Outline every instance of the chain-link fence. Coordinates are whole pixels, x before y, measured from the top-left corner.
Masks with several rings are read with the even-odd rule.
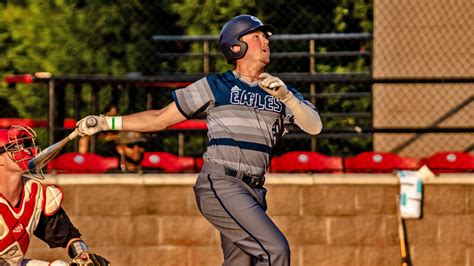
[[[0,66],[7,72],[52,71],[52,77],[34,79],[35,82],[45,82],[37,88],[32,85],[1,89],[0,96],[9,99],[24,117],[49,118],[48,137],[44,136],[43,145],[54,142],[66,133],[62,123],[65,118],[78,119],[90,113],[102,113],[109,104],[117,105],[120,115],[162,107],[171,101],[170,90],[185,86],[211,72],[221,72],[232,68],[224,59],[217,47],[217,35],[224,22],[233,16],[242,13],[254,14],[277,28],[276,34],[271,38],[272,60],[267,70],[298,88],[305,97],[317,105],[325,126],[324,131],[317,138],[306,135],[296,128],[284,137],[275,150],[276,155],[292,150],[313,150],[329,155],[348,156],[370,150],[394,152],[403,155],[421,158],[442,150],[471,151],[473,143],[474,113],[473,21],[469,13],[473,7],[471,1],[333,1],[305,3],[299,1],[253,2],[234,6],[228,3],[169,3],[165,1],[142,1],[105,4],[79,0],[72,6],[75,12],[59,13],[46,4],[37,6],[43,14],[44,21],[20,20],[19,26],[25,23],[36,25],[39,33],[61,39],[66,56],[53,49],[29,68],[13,57],[21,52],[12,48],[12,44],[2,47],[2,51],[11,50],[10,70],[6,65]],[[146,134],[148,140],[146,149],[172,152],[178,155],[199,157],[206,148],[206,130],[189,128]],[[99,145],[94,137],[90,143],[91,151],[108,155],[106,146]],[[56,7],[68,11],[71,7],[66,4]],[[4,4],[2,8],[11,11],[13,4]],[[77,150],[80,143],[76,142],[69,150]],[[14,44],[23,42],[12,37]],[[57,30],[47,31],[45,25]],[[39,47],[32,50],[37,53],[42,51]],[[37,99],[31,95],[41,95],[42,99]],[[87,16],[88,22],[79,19]],[[52,18],[56,23],[47,23]]]
[[[373,109],[374,117],[373,124],[375,128],[406,128],[405,132],[376,134],[374,140],[374,149],[392,151],[403,155],[426,156],[440,150],[449,150],[472,151],[474,142],[473,130],[474,126],[474,85],[473,81],[474,71],[472,48],[474,43],[472,12],[474,5],[473,1],[426,1],[374,1],[374,27],[373,78],[378,79],[406,79],[394,84],[376,84],[373,88]]]

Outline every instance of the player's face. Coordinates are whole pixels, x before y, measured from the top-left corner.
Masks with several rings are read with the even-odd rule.
[[[39,151],[35,143],[36,135],[31,129],[19,126],[13,126],[7,131],[7,135],[3,135],[4,145],[2,151],[2,155],[5,155],[9,157],[9,160],[4,160],[7,162],[11,161],[17,165],[24,170],[28,170],[28,163],[30,159],[37,155],[38,151]],[[5,131],[1,132],[4,134]]]
[[[38,151],[38,150],[36,146],[26,146],[25,143],[21,143],[16,149],[15,151],[10,152],[12,160],[14,160],[22,169],[27,170],[28,168],[28,164],[31,159],[37,155]]]
[[[12,154],[10,152],[7,152],[0,154],[0,165],[4,166],[6,170],[10,171],[11,172],[18,172],[22,173],[24,171],[20,166],[20,165],[15,162],[12,158]]]
[[[267,65],[270,61],[270,52],[269,41],[265,34],[260,31],[255,31],[257,32],[252,32],[243,36],[241,40],[248,44],[248,49],[244,57],[246,59],[261,63]]]
[[[144,149],[142,145],[139,144],[141,143],[131,143],[133,144],[124,145],[123,148],[124,146],[125,155],[130,158],[136,161],[141,159],[143,156]]]

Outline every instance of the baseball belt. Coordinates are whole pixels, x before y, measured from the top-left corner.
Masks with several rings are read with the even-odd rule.
[[[265,182],[265,177],[263,176],[252,176],[236,170],[226,167],[224,167],[225,173],[226,175],[235,177],[239,178],[245,183],[249,185],[250,187],[255,188],[262,188]]]

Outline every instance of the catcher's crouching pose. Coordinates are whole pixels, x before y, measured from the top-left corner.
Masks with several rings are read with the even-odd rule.
[[[38,150],[35,144],[36,133],[29,127],[13,126],[8,129],[0,129],[0,265],[26,265],[31,266],[54,265],[111,265],[108,261],[100,256],[90,252],[85,242],[80,238],[81,234],[74,226],[61,206],[63,195],[61,190],[53,185],[44,185],[37,180],[23,175],[27,168],[28,161],[36,155]],[[51,248],[58,247],[66,248],[72,260],[71,264],[61,260],[50,262],[24,258],[33,234],[48,244]],[[33,177],[43,179],[42,175],[33,175]]]
[[[309,134],[318,134],[322,129],[322,123],[318,111],[314,105],[304,99],[296,89],[286,84],[279,78],[263,71],[270,60],[269,37],[273,34],[274,27],[261,22],[258,18],[248,15],[241,15],[231,19],[221,30],[219,45],[227,61],[235,66],[234,70],[219,74],[210,74],[185,88],[173,91],[174,102],[159,110],[150,110],[124,116],[88,116],[77,123],[79,135],[91,135],[101,131],[116,130],[137,131],[141,132],[162,130],[172,125],[193,117],[202,112],[207,114],[208,135],[209,139],[207,150],[204,156],[204,164],[194,187],[198,207],[203,215],[220,233],[225,266],[233,265],[237,266],[258,265],[286,266],[290,264],[290,249],[286,238],[267,214],[265,180],[264,176],[270,164],[273,149],[280,138],[293,123]],[[86,127],[88,119],[98,120],[97,126]]]

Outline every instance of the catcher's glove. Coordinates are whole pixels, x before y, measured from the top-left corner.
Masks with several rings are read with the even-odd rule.
[[[71,266],[110,266],[111,264],[108,260],[99,255],[93,253],[87,252],[82,252],[82,253],[76,256],[70,263]]]

